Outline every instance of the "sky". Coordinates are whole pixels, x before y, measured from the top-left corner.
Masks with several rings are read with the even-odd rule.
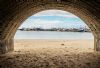
[[[78,17],[71,13],[65,11],[59,10],[44,10],[46,11],[42,11],[35,14],[31,16],[23,22],[23,24],[18,28],[43,28],[47,29],[54,28],[74,28],[87,27],[87,25],[83,22],[85,21],[83,21]]]

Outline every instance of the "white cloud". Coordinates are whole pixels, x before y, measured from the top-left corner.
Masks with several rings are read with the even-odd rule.
[[[55,19],[57,20],[53,20],[41,19],[42,18],[38,19],[28,18],[28,19],[24,21],[22,25],[21,24],[20,28],[25,27],[31,28],[34,27],[39,27],[46,28],[59,27],[80,27],[78,26],[83,25],[83,26],[86,25],[82,22],[83,23],[73,21],[71,22],[67,21],[69,22],[61,21],[63,20],[59,20]],[[61,16],[71,18],[78,18],[78,17],[68,12],[60,10],[45,10],[47,11],[43,11],[38,13],[32,16]]]
[[[35,14],[32,16],[60,16],[73,18],[78,18],[78,17],[71,13],[65,11],[59,10],[44,10],[46,11],[42,11]]]
[[[78,27],[82,26],[86,26],[86,24],[85,23],[75,22],[69,22],[71,23],[67,22],[66,22],[58,20],[51,20],[47,21],[49,20],[39,19],[27,19],[27,20],[23,22],[23,24],[19,27],[22,28],[22,27],[29,28],[37,27],[46,28],[55,28],[53,27],[58,28],[56,27],[60,28],[59,27],[65,28]]]
[[[52,20],[54,21],[51,20],[47,21],[49,20],[37,19],[27,19],[27,20],[23,22],[23,23],[20,27],[20,28],[25,27],[31,28],[32,27],[37,27],[48,28],[55,27],[59,27],[59,23],[60,24],[63,22],[58,20]]]

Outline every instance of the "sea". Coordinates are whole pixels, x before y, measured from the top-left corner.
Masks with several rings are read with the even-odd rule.
[[[15,39],[56,39],[56,40],[60,39],[65,40],[69,40],[82,39],[94,39],[94,37],[92,33],[90,32],[67,32],[53,31],[22,31],[18,30],[15,35],[14,38]]]

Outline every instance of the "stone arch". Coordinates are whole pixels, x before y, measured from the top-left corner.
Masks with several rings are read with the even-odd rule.
[[[100,29],[99,27],[100,23],[99,25],[99,19],[93,12],[95,10],[96,12],[96,9],[95,9],[92,11],[93,7],[91,6],[89,2],[80,1],[76,0],[67,1],[61,0],[46,0],[40,1],[42,0],[36,1],[38,0],[34,1],[36,0],[15,0],[17,1],[12,1],[12,2],[9,6],[9,2],[5,5],[9,7],[2,9],[2,11],[5,11],[4,15],[1,16],[4,16],[1,21],[0,23],[2,23],[1,29],[2,27],[2,29],[0,33],[0,43],[1,49],[0,49],[2,53],[7,53],[5,52],[13,51],[14,47],[13,39],[16,32],[18,28],[22,23],[25,20],[32,15],[36,13],[44,10],[55,9],[62,10],[70,12],[74,14],[83,20],[88,26],[91,30],[94,36],[95,41],[93,42],[95,42],[94,47],[95,45],[95,50],[99,51],[100,49],[99,34]],[[6,21],[3,20],[6,19]],[[5,14],[6,12],[6,16]],[[3,29],[4,28],[6,29]]]

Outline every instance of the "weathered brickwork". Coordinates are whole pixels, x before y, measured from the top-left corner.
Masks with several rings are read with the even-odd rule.
[[[14,35],[19,26],[23,23],[22,22],[30,16],[36,13],[44,10],[53,9],[57,9],[67,11],[72,13],[78,16],[79,17],[89,26],[93,33],[94,34],[95,42],[94,47],[95,45],[95,50],[100,51],[100,0],[0,0],[0,51],[3,53],[5,53],[13,50],[14,45],[13,42]]]

